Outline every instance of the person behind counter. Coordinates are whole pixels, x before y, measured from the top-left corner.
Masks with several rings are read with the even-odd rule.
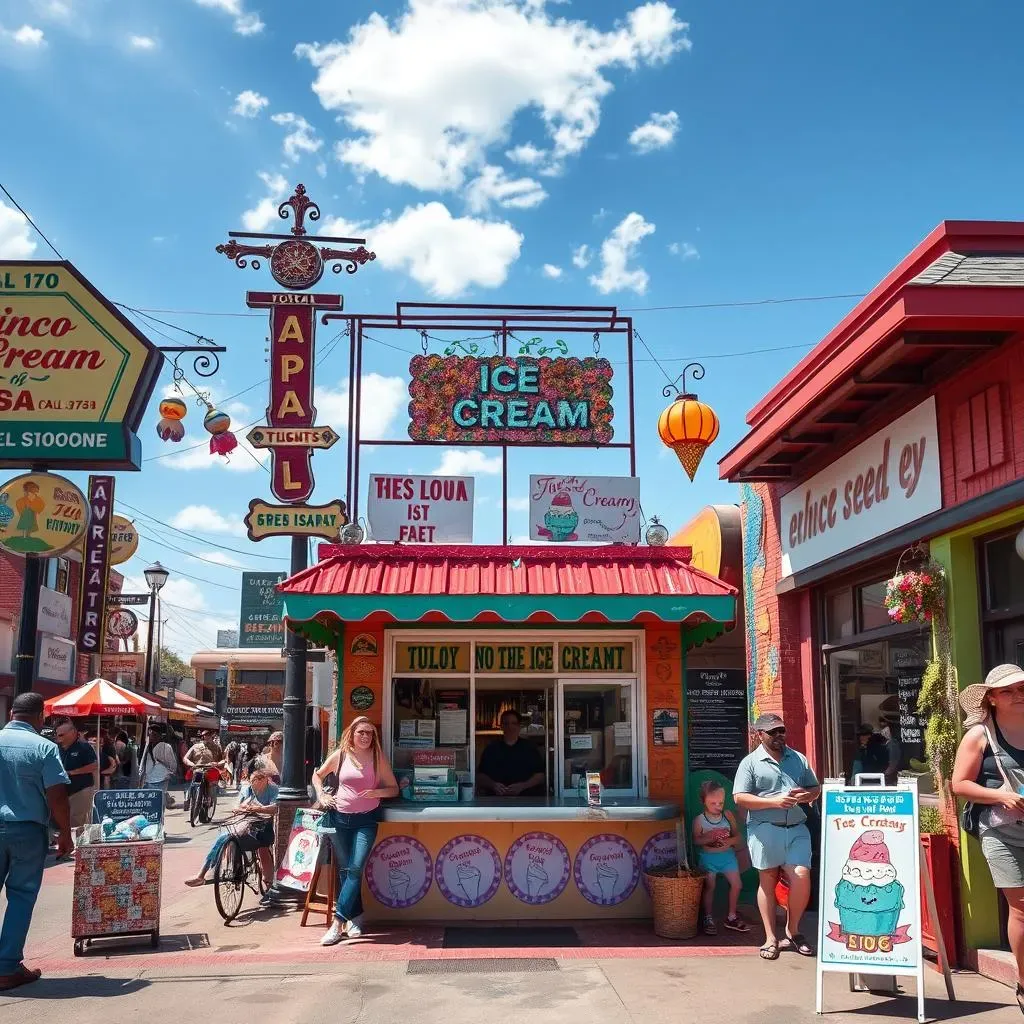
[[[362,936],[362,874],[378,830],[380,800],[398,796],[399,789],[391,766],[382,749],[376,727],[366,716],[357,716],[344,732],[339,746],[313,774],[312,782],[317,798],[317,806],[325,811],[322,823],[332,843],[338,879],[338,889],[333,923],[320,941],[322,946],[336,945],[346,935],[350,940]],[[325,793],[324,780],[332,774],[337,777],[337,792]]]
[[[480,793],[508,797],[528,796],[544,796],[545,773],[541,755],[536,745],[520,737],[521,721],[519,713],[509,708],[502,715],[500,721],[503,736],[490,743],[484,751],[477,773],[477,788]]]

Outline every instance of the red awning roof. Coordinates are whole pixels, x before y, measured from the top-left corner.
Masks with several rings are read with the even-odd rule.
[[[356,548],[324,545],[322,549],[340,552],[283,582],[278,589],[286,594],[355,595],[442,595],[629,596],[733,596],[736,589],[689,564],[690,549],[619,547],[551,549],[539,546],[502,547],[402,546],[369,545]]]

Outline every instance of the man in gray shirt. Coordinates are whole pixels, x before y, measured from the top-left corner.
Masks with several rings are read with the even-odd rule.
[[[817,799],[821,786],[804,756],[786,745],[786,726],[778,714],[761,714],[754,725],[761,744],[739,764],[732,793],[736,805],[747,813],[747,840],[752,864],[759,872],[758,904],[766,935],[760,954],[764,960],[777,960],[780,950],[791,950],[812,957],[814,952],[798,929],[810,898],[811,839],[803,806]],[[775,922],[776,906],[775,890],[780,869],[784,871],[789,885],[788,918],[785,939],[777,939]]]

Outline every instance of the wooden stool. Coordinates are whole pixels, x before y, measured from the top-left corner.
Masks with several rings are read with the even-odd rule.
[[[337,873],[333,861],[333,845],[326,837],[322,837],[320,853],[307,893],[300,926],[305,927],[310,914],[318,915],[323,914],[325,918],[325,925],[329,926],[333,920],[335,903],[337,896]],[[328,872],[328,881],[326,897],[318,892],[323,870]]]

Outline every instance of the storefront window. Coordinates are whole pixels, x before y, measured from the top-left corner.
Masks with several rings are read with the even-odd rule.
[[[860,626],[859,631],[867,631],[891,625],[892,621],[885,606],[885,597],[887,586],[887,580],[882,580],[858,588],[858,599],[860,618]]]
[[[1024,608],[1024,561],[1017,554],[1015,548],[1015,534],[984,542],[986,584],[985,591],[986,611],[998,611]]]
[[[607,683],[592,684],[565,682],[560,690],[563,726],[561,743],[563,766],[562,770],[563,788],[571,795],[579,791],[586,783],[586,773],[600,772],[603,788],[614,791],[632,791],[634,786],[633,741],[633,684]]]
[[[833,643],[854,635],[853,596],[851,588],[845,589],[826,595],[825,600],[826,635],[828,640]]]

